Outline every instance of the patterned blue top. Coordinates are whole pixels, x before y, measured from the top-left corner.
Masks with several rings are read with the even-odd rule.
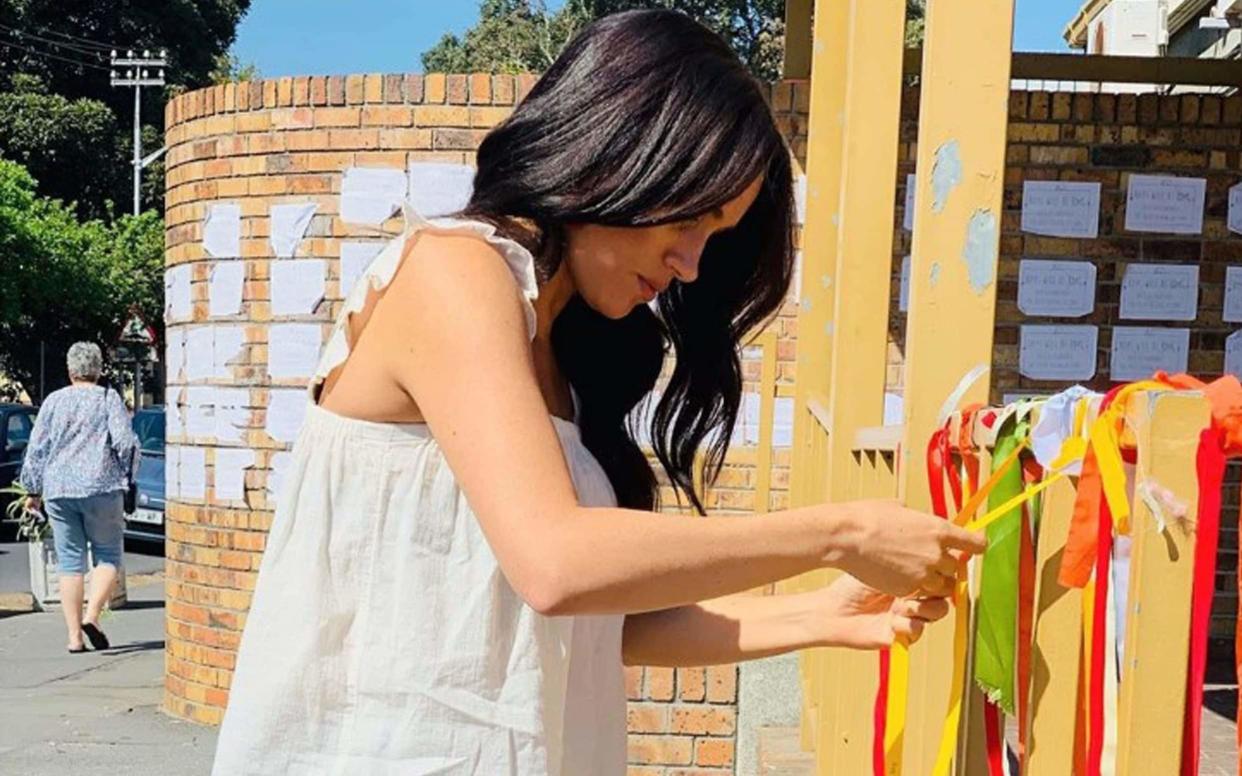
[[[67,386],[47,396],[38,413],[27,449],[20,476],[20,484],[33,494],[39,494],[45,499],[86,497],[127,489],[126,467],[133,455],[135,472],[137,464],[137,442],[127,410],[119,394],[101,386]]]

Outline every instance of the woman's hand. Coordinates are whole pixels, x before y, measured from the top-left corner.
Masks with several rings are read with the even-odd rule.
[[[900,636],[908,643],[913,643],[919,639],[926,624],[943,618],[949,613],[949,602],[943,598],[896,598],[884,594],[848,575],[842,575],[835,582],[819,591],[819,608],[824,628],[824,642],[829,646],[871,650],[891,646]]]
[[[42,504],[40,497],[32,495],[33,496],[27,496],[24,503],[24,509],[28,512],[40,512]]]
[[[863,501],[849,504],[846,550],[838,561],[831,564],[845,571],[872,588],[893,596],[908,596],[916,593],[934,597],[945,597],[951,595],[959,564],[963,558],[983,552],[987,548],[986,538],[981,534],[965,531],[940,518],[905,508],[895,501]]]

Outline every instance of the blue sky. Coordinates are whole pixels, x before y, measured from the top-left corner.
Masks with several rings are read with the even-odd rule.
[[[336,73],[421,71],[420,54],[435,43],[445,32],[463,33],[477,18],[478,0],[253,0],[249,13],[243,21],[233,51],[244,62],[255,63],[264,77]],[[1031,51],[1065,51],[1061,31],[1083,0],[1017,0],[1015,49]]]

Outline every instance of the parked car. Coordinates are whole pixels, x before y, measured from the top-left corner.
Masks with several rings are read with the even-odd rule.
[[[138,410],[133,416],[132,425],[139,442],[140,460],[136,478],[137,486],[137,501],[135,513],[126,515],[126,535],[134,538],[162,540],[164,536],[165,484],[165,410],[163,406],[151,406]]]
[[[27,405],[8,403],[0,403],[0,445],[0,488],[7,487],[17,480],[29,441],[37,413],[37,408]],[[0,516],[11,497],[0,495]]]

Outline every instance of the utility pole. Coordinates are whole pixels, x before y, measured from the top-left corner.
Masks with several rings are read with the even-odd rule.
[[[119,57],[115,49],[111,53],[111,86],[132,86],[134,91],[133,162],[133,215],[140,214],[140,199],[141,171],[164,153],[164,146],[144,159],[142,155],[141,138],[141,87],[146,86],[161,86],[165,85],[164,74],[166,50],[160,50],[158,57],[152,57],[150,50],[144,50],[141,57],[137,57],[132,49],[127,51],[125,57]],[[118,68],[126,68],[122,73]]]

